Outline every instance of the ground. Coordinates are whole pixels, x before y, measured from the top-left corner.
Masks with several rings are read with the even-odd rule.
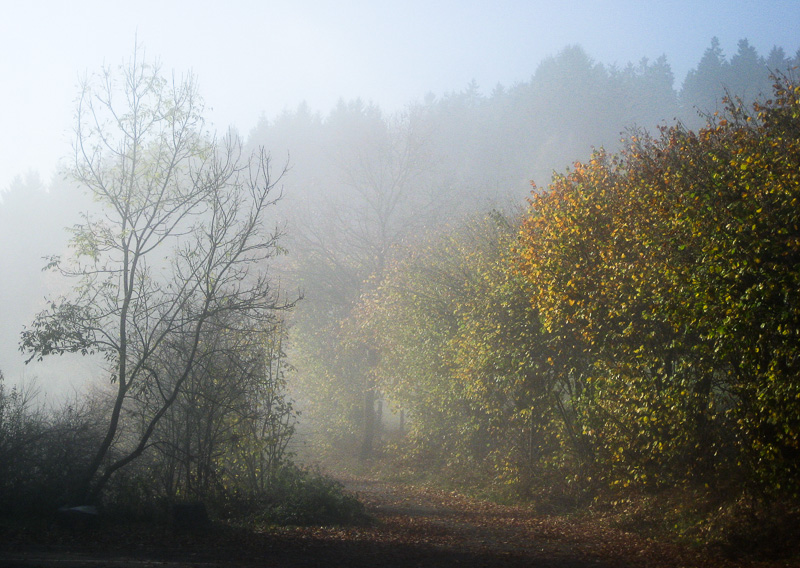
[[[726,559],[721,555],[649,539],[610,527],[588,518],[538,514],[529,508],[499,505],[449,492],[361,478],[345,479],[346,488],[358,494],[374,521],[363,526],[341,527],[268,528],[258,531],[242,530],[218,523],[208,530],[190,533],[131,526],[105,527],[77,532],[51,527],[37,531],[8,530],[0,534],[0,567],[78,568],[104,566],[119,568],[159,567],[163,568],[328,567],[522,567],[583,568],[616,567],[627,568],[793,566],[788,562],[764,564]]]

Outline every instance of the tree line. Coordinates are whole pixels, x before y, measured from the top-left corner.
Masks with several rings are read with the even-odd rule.
[[[766,58],[758,55],[745,39],[739,42],[737,53],[726,59],[715,39],[678,91],[666,57],[618,68],[594,62],[579,46],[568,47],[539,65],[529,82],[497,87],[485,97],[474,82],[462,91],[420,101],[389,117],[376,106],[359,101],[342,102],[325,118],[303,105],[272,120],[262,119],[247,143],[288,151],[294,166],[286,182],[287,256],[283,263],[284,280],[303,288],[306,297],[293,313],[291,329],[292,389],[303,409],[316,456],[326,452],[369,457],[382,444],[379,430],[389,401],[399,403],[387,382],[376,375],[382,357],[395,358],[397,347],[377,349],[372,340],[358,339],[351,331],[363,303],[399,265],[414,262],[437,239],[452,238],[483,213],[496,208],[511,226],[517,222],[532,180],[547,180],[574,159],[590,164],[593,148],[604,148],[609,156],[628,147],[626,131],[655,132],[664,125],[677,123],[687,130],[697,130],[722,104],[725,95],[740,99],[744,107],[772,91],[771,73],[790,69],[799,62],[775,47]],[[451,262],[444,253],[430,252],[430,272],[441,274]],[[395,363],[395,373],[414,375],[416,369]],[[452,401],[463,396],[443,391],[439,395]]]
[[[771,66],[788,69],[797,63],[777,48],[764,60],[744,40],[729,61],[714,42],[678,93],[666,58],[616,69],[595,62],[576,45],[541,63],[530,81],[482,95],[474,82],[462,92],[424,99],[391,116],[359,100],[341,103],[324,118],[304,105],[258,125],[245,143],[234,133],[219,137],[205,131],[202,102],[191,77],[169,80],[152,64],[134,58],[120,70],[105,70],[82,85],[70,179],[92,194],[96,207],[71,228],[68,254],[49,258],[48,268],[73,286],[51,301],[22,333],[21,348],[32,359],[73,352],[93,356],[104,370],[109,388],[48,415],[38,412],[23,390],[0,390],[0,443],[5,471],[2,494],[9,511],[34,495],[44,504],[111,500],[118,503],[216,497],[221,506],[241,497],[274,504],[277,492],[305,484],[324,496],[336,492],[325,481],[293,471],[289,441],[300,427],[312,459],[345,453],[366,460],[389,453],[410,470],[438,469],[466,482],[493,482],[525,494],[552,480],[577,486],[651,486],[691,478],[733,477],[776,492],[793,486],[796,443],[794,397],[795,356],[793,183],[796,87],[787,80],[750,112],[750,99],[765,90]],[[742,100],[698,130],[690,127],[695,116],[738,88]],[[546,179],[569,158],[580,159],[545,190],[535,190],[527,214],[519,209],[531,179]],[[670,116],[681,121],[650,136]],[[385,431],[394,412],[394,438]]]

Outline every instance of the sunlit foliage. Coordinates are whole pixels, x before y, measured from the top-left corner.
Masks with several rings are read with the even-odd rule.
[[[598,474],[611,484],[658,483],[677,478],[731,474],[774,490],[796,483],[800,452],[797,339],[800,334],[798,247],[800,86],[784,77],[776,83],[774,99],[748,109],[735,103],[697,134],[678,126],[663,130],[659,138],[632,136],[629,147],[614,157],[598,151],[591,160],[556,178],[548,191],[535,195],[521,234],[520,255],[523,270],[535,291],[532,299],[558,353],[583,362],[583,367],[569,367],[584,386],[574,402],[595,456]]]

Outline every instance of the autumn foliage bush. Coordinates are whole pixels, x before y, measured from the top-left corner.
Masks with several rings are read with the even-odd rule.
[[[568,401],[576,410],[575,426],[591,449],[594,473],[610,485],[656,485],[690,479],[731,479],[765,492],[797,495],[800,460],[800,398],[798,394],[800,315],[800,208],[800,85],[785,78],[777,80],[774,99],[755,105],[752,112],[731,102],[725,115],[712,117],[707,127],[696,133],[677,126],[662,129],[660,137],[633,136],[627,149],[614,157],[598,151],[591,160],[556,178],[548,191],[535,194],[521,231],[519,249],[520,267],[535,291],[531,299],[539,311],[551,346],[578,365],[568,370],[580,394]]]

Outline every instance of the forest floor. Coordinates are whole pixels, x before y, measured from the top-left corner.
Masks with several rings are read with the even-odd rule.
[[[566,568],[753,567],[800,566],[790,561],[763,562],[727,559],[724,555],[645,537],[612,527],[598,519],[586,516],[544,515],[526,507],[505,506],[449,492],[397,483],[358,478],[344,480],[347,489],[358,494],[373,521],[362,526],[267,528],[258,531],[217,524],[201,532],[178,532],[145,526],[113,525],[75,533],[51,525],[45,528],[0,531],[0,567],[80,568],[106,566],[116,568],[160,567],[164,568],[325,567],[537,567]]]

